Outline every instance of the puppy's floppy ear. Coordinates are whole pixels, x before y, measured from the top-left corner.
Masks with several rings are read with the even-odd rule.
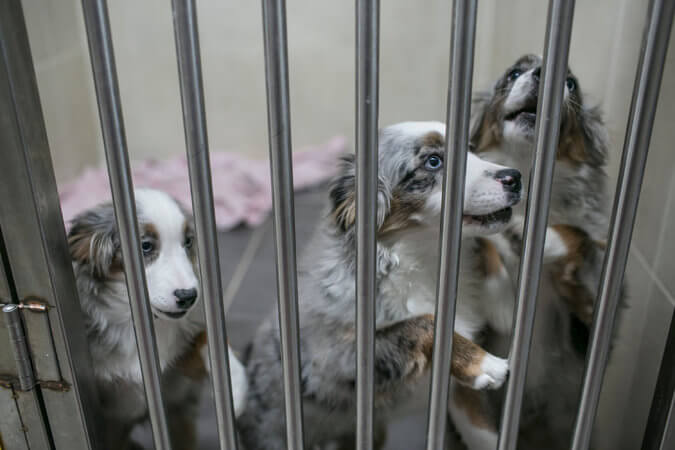
[[[355,155],[348,155],[342,158],[342,167],[339,175],[333,182],[329,194],[331,201],[331,215],[338,229],[345,232],[354,226],[356,218],[356,188]],[[378,179],[378,195],[377,224],[378,228],[382,225],[389,211],[391,196],[386,180],[379,176]]]
[[[586,108],[582,106],[578,110],[569,107],[567,114],[567,119],[561,131],[559,149],[559,158],[567,159],[575,163],[583,163],[595,167],[601,167],[605,165],[608,153],[609,141],[608,133],[602,119],[598,108]]]
[[[121,258],[119,254],[119,245],[115,222],[114,213],[110,204],[86,212],[79,215],[73,220],[72,226],[68,234],[68,243],[72,260],[87,268],[92,276],[97,279],[105,278],[116,261],[121,262]]]
[[[482,92],[474,95],[472,99],[470,138],[470,142],[475,152],[479,152],[499,142],[499,130],[496,118],[492,112],[491,103],[493,95],[489,92]]]

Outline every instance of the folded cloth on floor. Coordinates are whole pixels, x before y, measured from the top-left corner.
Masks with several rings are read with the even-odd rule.
[[[211,151],[211,164],[216,222],[219,229],[229,229],[241,224],[254,226],[263,222],[272,206],[270,171],[268,160],[249,160],[239,153]],[[174,197],[184,207],[191,211],[191,200],[186,156],[182,155],[166,160],[147,160],[132,164],[132,175],[135,188],[146,187],[162,190]],[[295,191],[322,183],[332,177],[338,169],[338,157],[347,151],[346,138],[336,137],[321,145],[302,149],[293,154],[293,178]],[[77,214],[112,198],[106,168],[88,168],[77,179],[59,186],[59,194],[64,221],[69,229],[70,222]]]

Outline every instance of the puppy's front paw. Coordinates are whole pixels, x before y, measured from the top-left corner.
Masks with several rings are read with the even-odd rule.
[[[487,353],[482,360],[480,368],[482,373],[475,378],[472,385],[473,388],[478,390],[487,389],[497,389],[503,385],[508,373],[508,360],[497,357],[491,354]]]

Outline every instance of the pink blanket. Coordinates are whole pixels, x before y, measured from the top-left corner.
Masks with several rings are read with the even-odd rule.
[[[260,224],[265,218],[272,206],[270,173],[269,162],[265,160],[249,160],[237,153],[219,152],[214,150],[211,154],[211,163],[215,209],[217,225],[220,229],[228,229],[243,223],[252,226]],[[191,201],[186,156],[180,156],[161,161],[150,160],[137,163],[132,168],[132,175],[135,187],[148,187],[162,190],[170,194],[185,207],[191,210]],[[322,145],[302,150],[293,154],[293,168],[294,188],[298,190],[321,183],[334,175],[338,167],[336,163],[340,155],[346,151],[346,140],[342,137],[336,137]],[[88,168],[76,180],[59,186],[59,194],[65,223],[68,228],[72,219],[81,212],[111,198],[110,189],[106,169]]]

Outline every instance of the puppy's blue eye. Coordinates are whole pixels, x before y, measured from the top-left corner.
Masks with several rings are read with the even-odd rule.
[[[522,73],[522,71],[518,69],[515,69],[510,72],[509,73],[507,77],[508,81],[513,81],[519,77]]]
[[[142,248],[143,254],[147,255],[155,249],[155,245],[150,241],[143,241],[141,246]]]
[[[442,159],[437,155],[431,155],[426,159],[425,164],[425,168],[428,170],[433,171],[438,170],[442,167],[443,163]]]
[[[576,81],[572,78],[567,78],[566,81],[566,86],[569,92],[571,92],[575,90],[577,86],[576,83]]]

